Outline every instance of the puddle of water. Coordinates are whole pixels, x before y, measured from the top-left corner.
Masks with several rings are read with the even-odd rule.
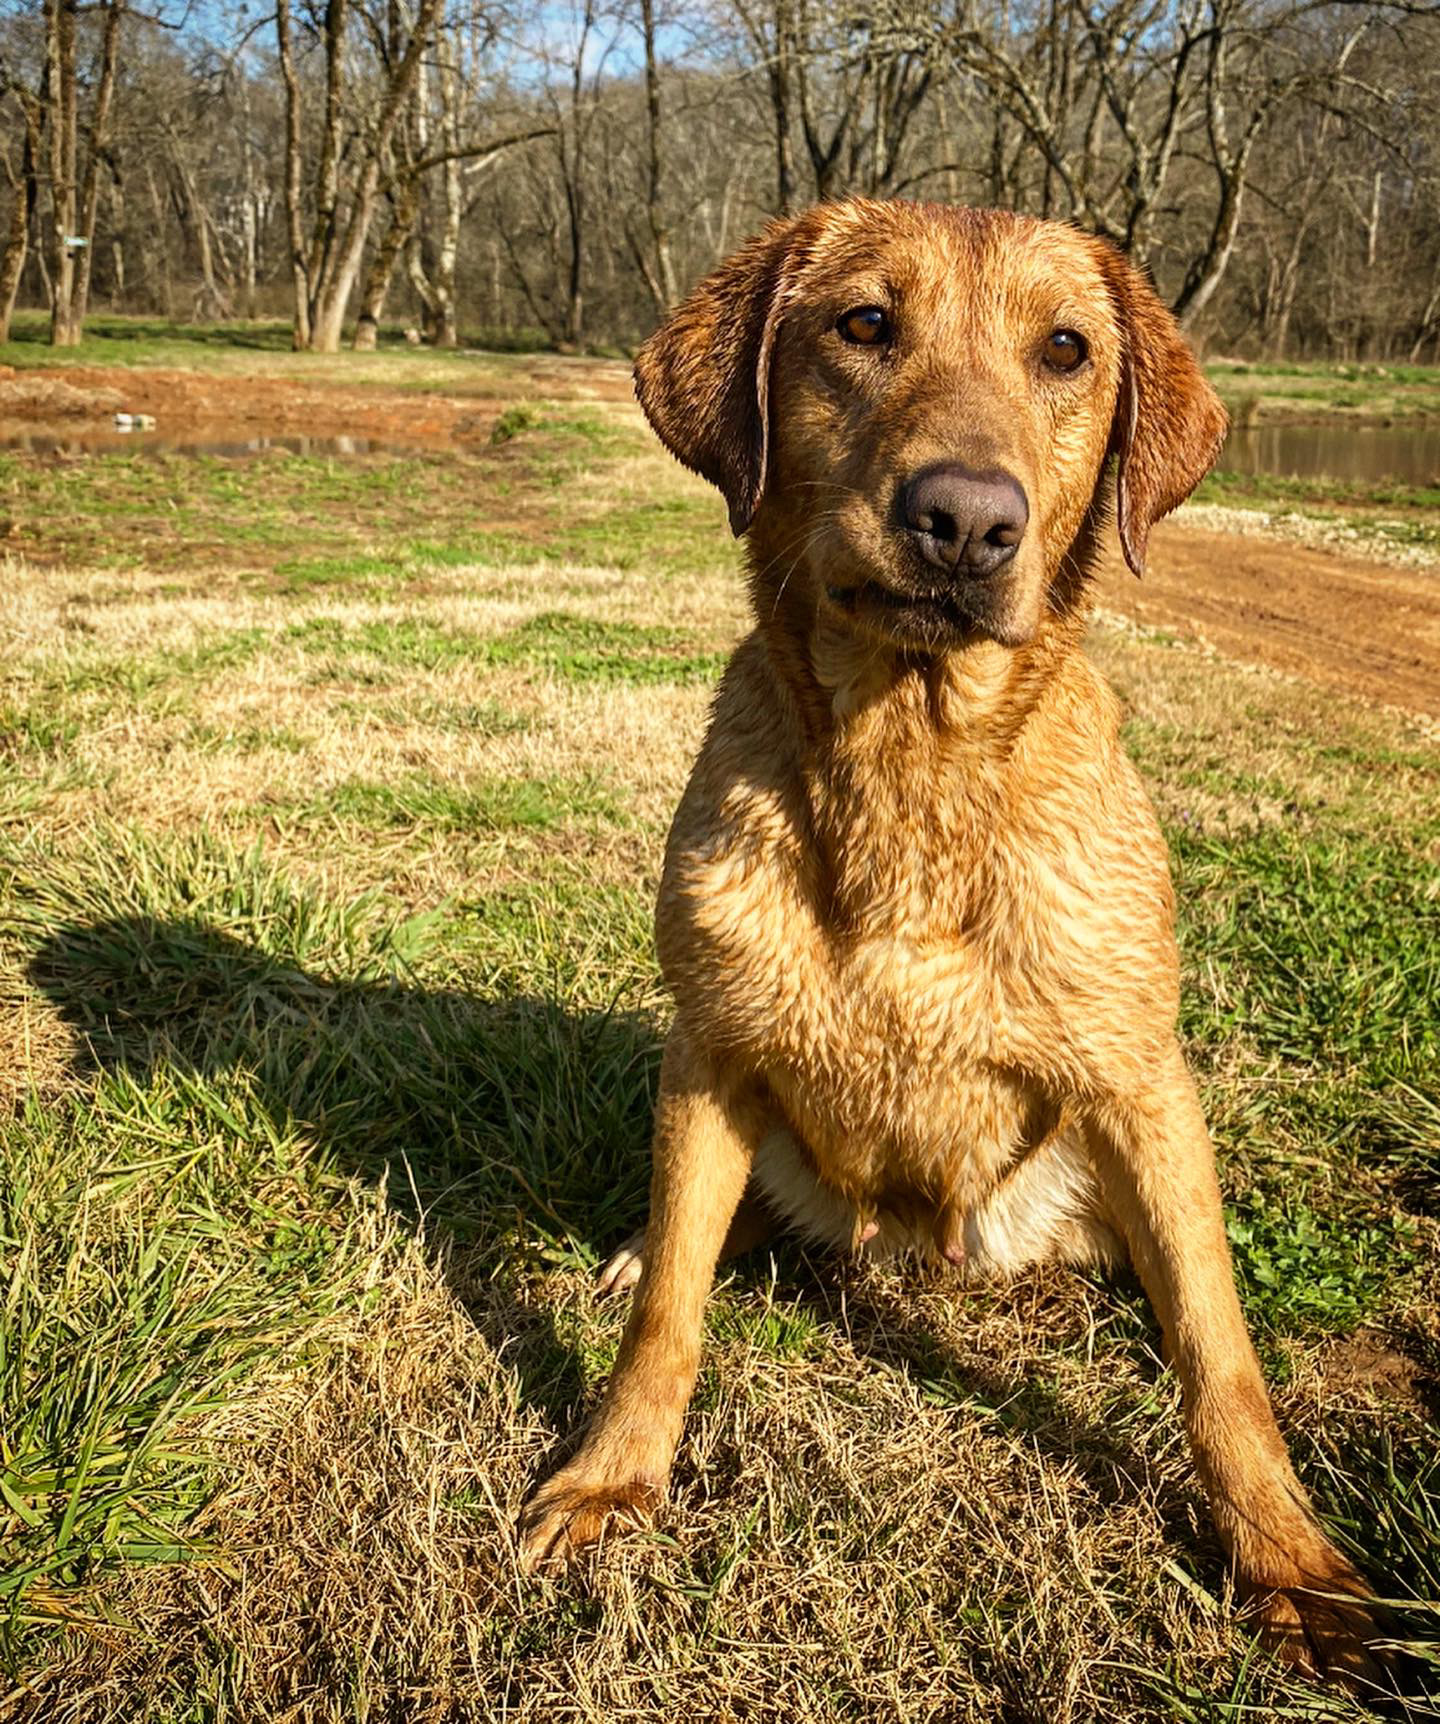
[[[0,425],[0,449],[46,455],[75,456],[97,453],[172,454],[242,459],[278,452],[303,456],[356,457],[370,455],[406,455],[424,452],[425,445],[352,435],[317,436],[300,434],[184,436],[153,430],[123,432],[109,426],[76,428]]]
[[[1418,428],[1280,425],[1231,430],[1218,465],[1223,469],[1240,473],[1360,481],[1393,481],[1420,485],[1440,483],[1440,428],[1429,424]]]

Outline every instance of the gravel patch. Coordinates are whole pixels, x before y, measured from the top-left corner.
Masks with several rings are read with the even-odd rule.
[[[1388,566],[1414,569],[1440,566],[1440,545],[1403,542],[1386,531],[1406,532],[1410,524],[1400,521],[1354,522],[1330,515],[1311,515],[1292,510],[1274,511],[1209,504],[1195,504],[1183,506],[1174,516],[1175,524],[1213,531],[1284,540]]]

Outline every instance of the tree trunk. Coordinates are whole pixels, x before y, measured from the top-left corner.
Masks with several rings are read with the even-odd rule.
[[[114,310],[123,310],[126,293],[126,268],[124,246],[125,212],[126,208],[124,183],[115,157],[111,155],[108,162],[111,172],[111,236],[110,245],[112,274],[111,305]]]
[[[146,278],[149,282],[162,317],[169,321],[174,315],[174,291],[171,270],[172,261],[164,216],[164,202],[156,176],[153,158],[145,159],[145,179],[154,221],[154,233],[158,236],[156,244],[142,254],[146,261]]]
[[[1304,241],[1309,229],[1309,219],[1303,218],[1297,222],[1290,246],[1278,272],[1278,284],[1275,291],[1272,319],[1265,350],[1271,358],[1284,359],[1288,343],[1288,334],[1298,290],[1300,277],[1300,261]]]
[[[99,198],[100,169],[116,78],[119,26],[129,0],[108,0],[104,13],[100,69],[87,132],[83,182],[80,163],[76,32],[80,0],[46,0],[47,97],[51,113],[52,241],[52,346],[75,346],[81,341],[88,300]]]
[[[413,232],[418,208],[416,180],[410,178],[401,182],[394,194],[394,204],[391,221],[372,257],[363,288],[353,343],[355,351],[374,351],[378,342],[378,328],[396,265]]]
[[[644,41],[647,120],[647,212],[654,266],[653,282],[650,270],[645,272],[659,314],[663,316],[676,302],[678,295],[668,224],[664,221],[663,196],[662,106],[655,33],[654,0],[641,0],[642,24]]]
[[[462,177],[459,88],[453,45],[446,44],[440,59],[439,82],[441,109],[441,137],[446,158],[442,166],[443,214],[440,237],[431,279],[433,305],[426,306],[431,312],[429,336],[435,346],[450,349],[458,345],[456,302],[456,276],[461,223],[464,207]]]
[[[460,162],[458,158],[445,163],[445,214],[433,280],[437,305],[434,334],[435,346],[452,349],[458,345],[458,330],[456,296],[456,277],[461,219],[463,205]]]
[[[38,202],[38,165],[41,141],[42,110],[38,100],[21,91],[20,100],[24,130],[21,165],[18,175],[12,171],[7,153],[4,158],[4,171],[12,193],[11,217],[3,255],[0,259],[0,341],[8,341],[20,283],[29,253],[30,235]]]
[[[567,274],[564,338],[566,345],[578,349],[583,338],[584,326],[584,276],[583,253],[584,223],[584,195],[577,166],[575,177],[567,176],[565,190],[570,248]]]
[[[76,64],[76,30],[77,0],[46,0],[46,27],[47,104],[50,111],[51,238],[51,345],[70,346],[78,344],[82,333],[73,320],[75,288],[75,233],[77,214],[76,158],[78,147]]]
[[[1409,350],[1408,359],[1410,364],[1418,364],[1427,341],[1434,337],[1440,349],[1440,278],[1437,278],[1433,286],[1421,315],[1418,332]]]
[[[775,37],[770,69],[770,88],[775,131],[776,169],[776,214],[788,214],[793,207],[795,181],[792,134],[793,69],[792,50],[794,41],[793,0],[775,0],[774,17]]]
[[[285,91],[285,158],[284,181],[287,227],[293,285],[292,349],[307,350],[311,341],[310,290],[303,237],[302,184],[303,155],[301,98],[295,66],[290,24],[289,0],[276,0],[276,25],[278,54]]]
[[[233,315],[232,298],[217,280],[212,232],[213,224],[202,199],[196,179],[176,148],[174,159],[175,172],[184,209],[184,220],[191,229],[201,274],[201,287],[194,300],[194,316],[200,321]]]
[[[1191,329],[1218,289],[1229,266],[1239,228],[1244,186],[1244,165],[1243,160],[1235,173],[1224,175],[1220,200],[1209,244],[1200,258],[1193,264],[1172,309],[1183,327]]]
[[[12,210],[3,254],[0,258],[0,343],[10,339],[10,328],[22,273],[28,254],[28,215],[21,177],[9,172],[7,163],[7,176],[12,190]]]
[[[241,105],[242,194],[240,207],[241,225],[241,261],[242,315],[247,319],[254,319],[257,313],[257,281],[259,270],[259,222],[257,178],[251,132],[250,80],[243,76],[240,81]]]

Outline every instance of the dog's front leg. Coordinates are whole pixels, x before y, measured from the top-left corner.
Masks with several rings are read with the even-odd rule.
[[[655,1124],[650,1218],[647,1225],[644,1267],[605,1398],[578,1453],[538,1489],[521,1517],[520,1562],[525,1570],[571,1555],[597,1539],[612,1519],[633,1524],[662,1499],[698,1367],[704,1308],[727,1231],[742,1197],[764,1119],[762,1103],[740,1084],[723,1076],[694,1047],[678,1022],[664,1049]]]
[[[1098,1109],[1091,1126],[1092,1152],[1108,1208],[1125,1235],[1133,1260],[1159,1319],[1182,1386],[1192,1452],[1243,1595],[1252,1600],[1262,1640],[1270,1649],[1302,1667],[1361,1686],[1382,1680],[1382,1663],[1366,1647],[1381,1632],[1364,1600],[1370,1592],[1361,1576],[1321,1531],[1289,1462],[1236,1294],[1210,1138],[1179,1046],[1172,1048],[1152,1086]]]

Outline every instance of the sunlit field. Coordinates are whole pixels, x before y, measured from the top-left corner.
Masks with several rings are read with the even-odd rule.
[[[13,546],[0,599],[0,1084],[0,1651],[7,1673],[0,1719],[85,1720],[924,1720],[1011,1724],[1367,1718],[1364,1708],[1270,1666],[1237,1623],[1150,1312],[1133,1280],[1047,1269],[993,1291],[781,1248],[728,1269],[711,1304],[706,1359],[663,1518],[565,1578],[521,1579],[513,1561],[517,1508],[593,1407],[618,1344],[625,1303],[594,1300],[594,1268],[645,1212],[649,1114],[666,1018],[649,925],[665,831],[727,652],[746,626],[739,560],[718,499],[664,458],[630,405],[552,360],[538,380],[525,359],[399,352],[359,360],[347,380],[473,396],[487,418],[464,449],[233,460],[138,452],[0,459]],[[1299,1469],[1335,1535],[1391,1599],[1416,1654],[1410,1717],[1439,1717],[1440,1647],[1440,747],[1420,724],[1144,632],[1097,625],[1092,647],[1128,706],[1128,737],[1169,833],[1181,911],[1185,1034],[1218,1144],[1240,1289]]]

